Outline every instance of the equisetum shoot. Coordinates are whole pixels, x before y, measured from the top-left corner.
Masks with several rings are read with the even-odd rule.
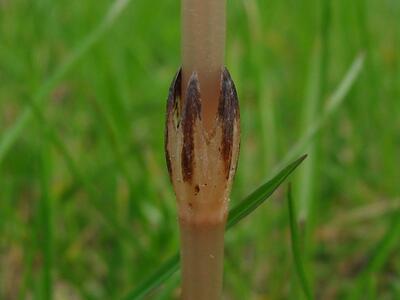
[[[220,299],[222,293],[224,238],[225,225],[227,217],[229,196],[238,158],[240,137],[239,110],[237,95],[234,84],[228,71],[224,66],[225,24],[225,0],[182,0],[182,66],[171,84],[167,105],[165,147],[167,165],[170,177],[177,199],[181,241],[182,291],[182,300],[213,300]]]

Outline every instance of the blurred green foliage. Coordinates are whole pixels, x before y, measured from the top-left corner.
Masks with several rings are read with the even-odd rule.
[[[119,299],[178,250],[178,232],[174,198],[165,167],[163,152],[164,109],[168,87],[180,63],[180,1],[117,0],[51,1],[0,0],[0,299]],[[281,1],[229,0],[226,63],[236,83],[241,102],[242,148],[232,199],[234,204],[263,183],[304,132],[317,120],[328,98],[336,88],[356,56],[361,52],[365,54],[365,65],[345,101],[306,149],[310,157],[294,179],[294,201],[298,201],[298,218],[305,270],[317,299],[400,299],[400,78],[400,2],[396,0],[285,0]],[[226,238],[225,299],[301,299],[302,295],[290,249],[289,223],[283,193],[277,193],[274,199],[228,233]],[[179,295],[178,282],[175,276],[153,295],[154,299],[175,299]]]

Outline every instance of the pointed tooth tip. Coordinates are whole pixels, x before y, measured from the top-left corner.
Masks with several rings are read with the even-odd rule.
[[[200,86],[198,78],[197,72],[193,72],[189,80],[185,95],[185,98],[183,106],[183,114],[182,119],[183,121],[188,118],[192,118],[189,116],[195,116],[193,117],[201,118],[201,99]]]

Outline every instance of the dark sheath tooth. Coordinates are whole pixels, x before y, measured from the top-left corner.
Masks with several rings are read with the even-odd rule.
[[[198,78],[196,73],[193,73],[189,81],[183,106],[182,118],[181,120],[183,135],[183,144],[181,158],[182,176],[184,181],[191,181],[193,175],[194,163],[194,131],[195,121],[201,118],[201,109],[200,88]]]
[[[234,131],[235,123],[238,124],[239,122],[239,107],[237,94],[235,86],[233,81],[227,69],[223,68],[221,84],[220,99],[219,98],[218,116],[219,124],[222,128],[223,136],[221,147],[221,155],[225,165],[225,175],[227,179],[229,176],[232,161],[232,154],[234,138]],[[233,162],[235,164],[237,163]]]
[[[166,117],[165,134],[165,144],[164,144],[167,167],[169,174],[170,178],[172,178],[172,172],[171,159],[168,147],[169,135],[168,129],[168,124],[175,121],[175,117],[179,120],[179,103],[181,96],[181,69],[179,69],[174,78],[171,84],[167,101]]]

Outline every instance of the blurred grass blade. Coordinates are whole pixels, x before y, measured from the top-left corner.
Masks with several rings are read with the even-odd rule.
[[[179,254],[176,254],[160,267],[157,271],[141,284],[132,292],[127,294],[127,296],[123,298],[124,300],[133,299],[144,299],[145,296],[153,290],[158,287],[177,271],[179,268],[179,258],[180,260]]]
[[[42,150],[40,163],[41,169],[40,183],[42,196],[39,204],[37,217],[39,226],[38,225],[37,243],[42,256],[43,266],[41,272],[41,298],[44,300],[49,300],[53,299],[53,280],[52,276],[53,262],[53,231],[52,216],[53,214],[51,188],[51,166],[52,162],[50,150],[47,141],[43,141]]]
[[[277,150],[277,139],[276,116],[276,111],[273,99],[273,90],[274,80],[271,79],[270,71],[266,68],[259,68],[257,67],[251,70],[254,75],[255,90],[258,108],[255,116],[259,118],[261,128],[261,136],[260,136],[263,156],[261,164],[266,170],[270,170],[276,158]],[[264,42],[265,31],[263,25],[262,12],[259,1],[253,0],[243,1],[243,6],[247,16],[247,20],[250,36],[250,60],[252,66],[260,66],[265,65],[269,58],[269,53],[265,51]]]
[[[394,247],[399,244],[400,240],[399,241],[400,231],[400,209],[398,209],[394,214],[385,234],[384,235],[371,252],[369,262],[365,270],[365,273],[371,273],[378,272],[383,266]]]
[[[368,262],[365,267],[361,272],[358,277],[355,285],[350,297],[350,299],[360,299],[361,295],[363,295],[366,287],[371,279],[372,276],[377,274],[387,261],[390,255],[393,251],[396,246],[399,245],[400,227],[400,209],[397,209],[394,213],[391,221],[383,237],[379,241],[371,250],[368,256]]]
[[[170,300],[171,298],[171,296],[179,285],[180,279],[180,274],[175,273],[165,284],[162,291],[161,291],[155,300]]]
[[[33,97],[33,101],[39,105],[43,105],[44,98],[54,89],[57,84],[79,60],[112,26],[123,10],[131,0],[116,0],[110,7],[102,21],[98,24],[96,28],[84,38],[66,59],[47,80],[35,94]],[[9,151],[31,119],[33,115],[30,107],[27,106],[11,127],[4,131],[4,132],[0,138],[0,166]]]
[[[309,300],[313,299],[311,289],[308,281],[303,262],[301,252],[300,246],[299,231],[296,222],[296,211],[292,197],[291,185],[289,184],[287,195],[288,208],[289,214],[289,219],[291,235],[291,240],[292,252],[296,271],[298,276],[304,293],[307,299]]]
[[[319,102],[321,93],[321,62],[322,58],[320,41],[317,38],[310,61],[310,68],[308,76],[304,107],[302,132],[305,134],[314,121],[318,116],[318,111],[320,110],[320,106]],[[309,155],[309,159],[304,164],[298,175],[298,184],[301,188],[296,195],[296,200],[299,204],[297,207],[297,220],[304,221],[308,219],[311,209],[313,201],[315,185],[315,167],[317,164],[317,145],[313,139],[305,149],[305,150]]]
[[[309,142],[319,131],[323,126],[327,120],[338,108],[343,102],[348,93],[358,77],[363,67],[364,63],[364,54],[360,53],[355,59],[347,72],[345,76],[337,88],[329,98],[326,104],[319,117],[313,122],[302,136],[286,155],[282,161],[278,164],[277,169],[279,169],[284,165],[285,165],[292,160],[302,152],[309,143]]]
[[[307,155],[304,155],[283,169],[269,181],[258,188],[230,211],[227,224],[227,230],[229,229],[245,217],[251,213],[267,199],[273,194],[273,193],[290,174],[303,162]],[[128,295],[122,299],[126,300],[135,300],[142,299],[151,291],[158,287],[176,271],[179,269],[179,254],[176,254],[165,263],[151,276],[141,284],[133,291],[127,294]]]

